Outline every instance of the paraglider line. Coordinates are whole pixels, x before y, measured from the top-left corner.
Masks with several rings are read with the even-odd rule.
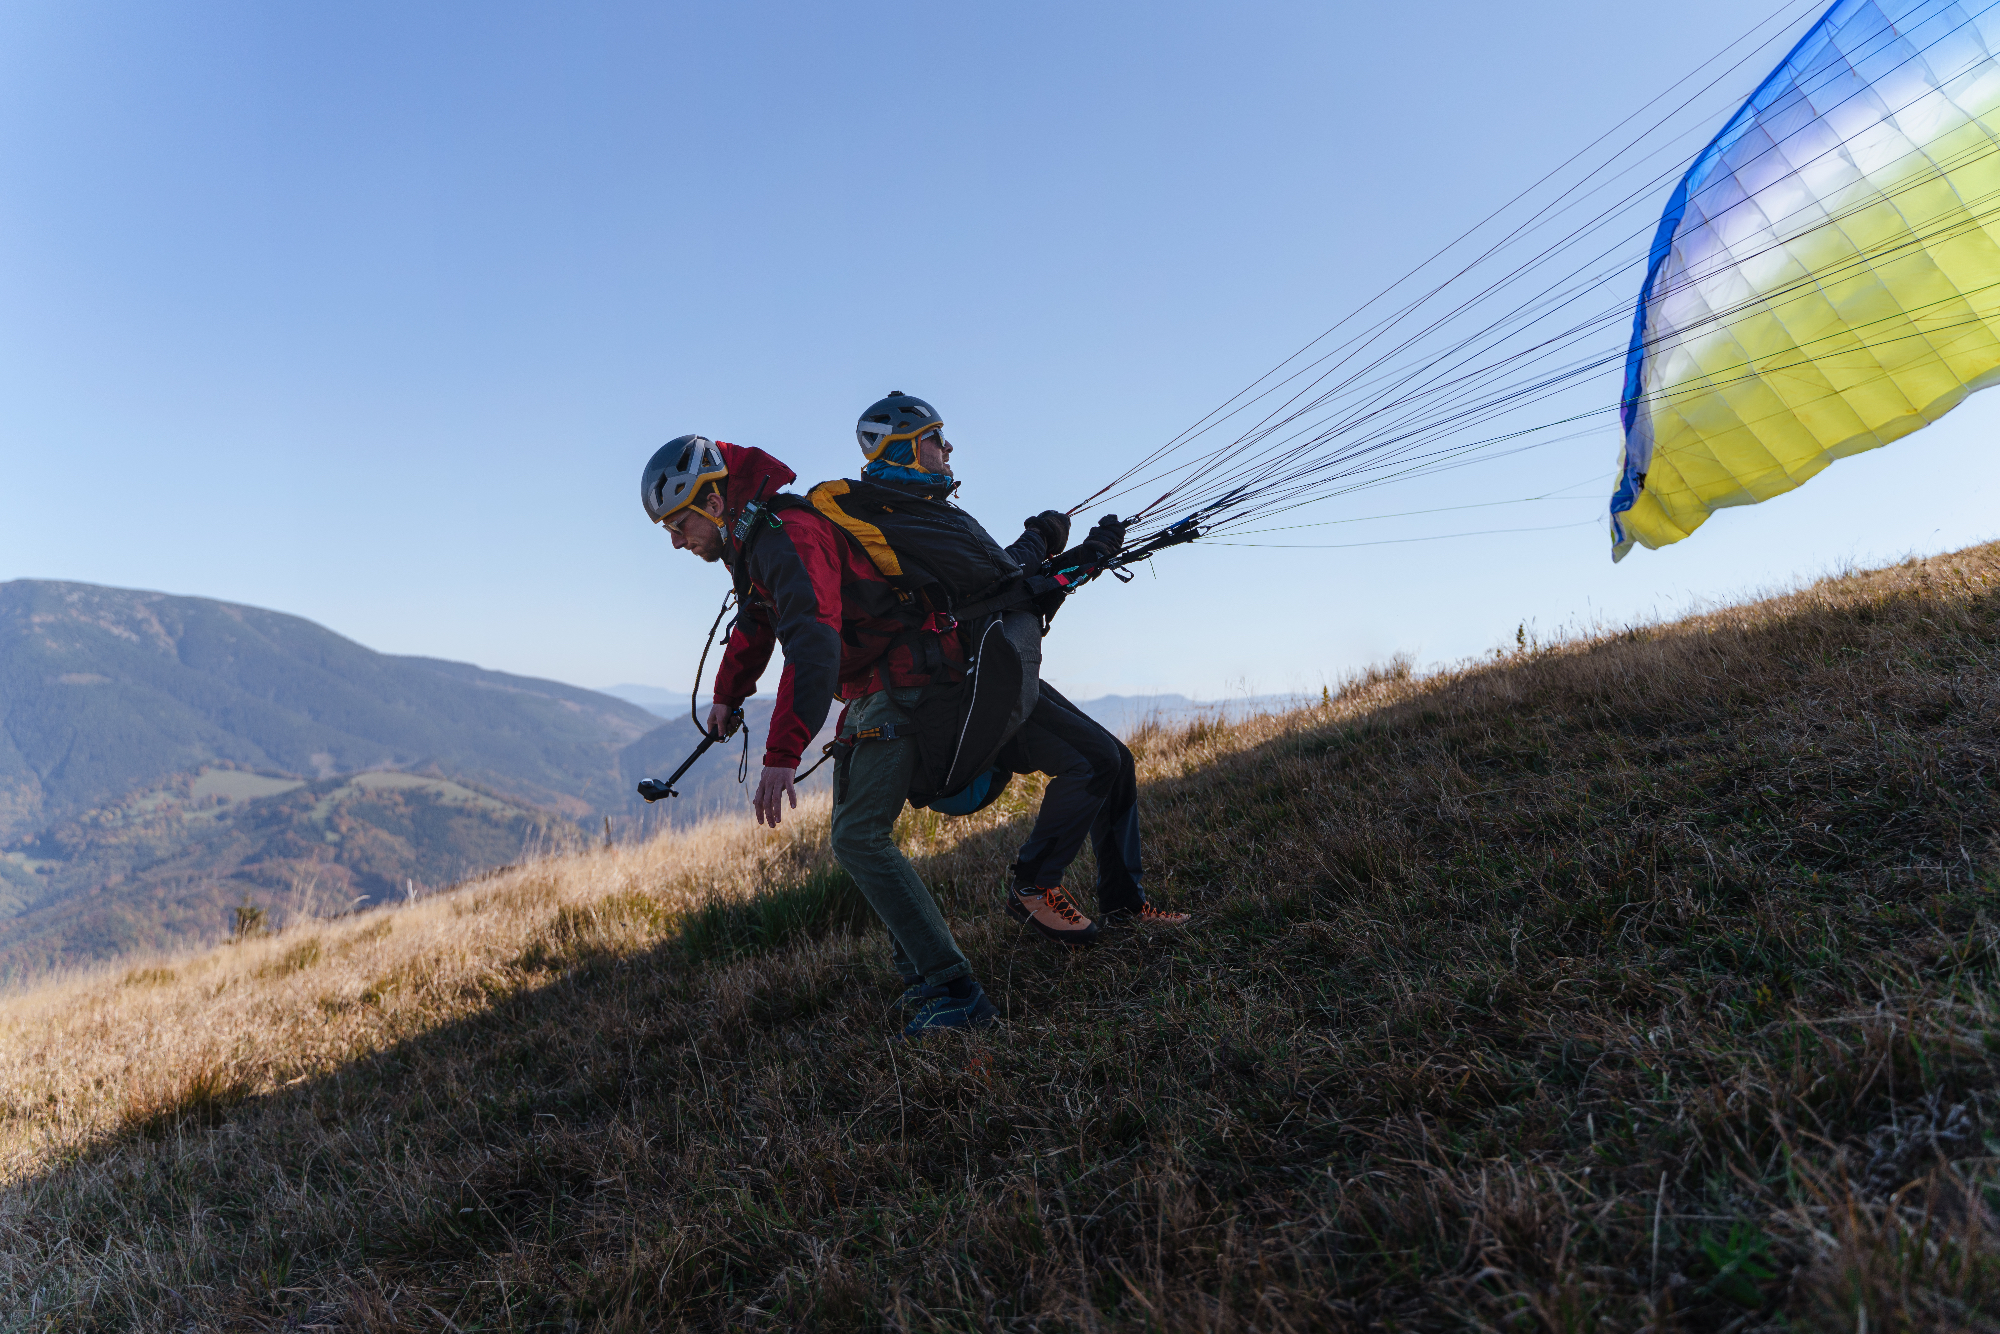
[[[1597,527],[1603,520],[1594,518],[1573,523],[1535,527],[1488,530],[1340,544],[1257,544],[1227,541],[1216,542],[1212,545],[1268,549],[1348,549],[1384,545],[1396,545],[1494,535],[1548,532],[1588,526]]]

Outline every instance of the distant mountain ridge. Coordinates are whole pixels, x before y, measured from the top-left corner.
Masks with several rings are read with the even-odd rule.
[[[221,934],[232,903],[312,902],[316,909],[378,900],[515,859],[528,839],[570,837],[603,814],[626,819],[640,806],[624,775],[622,752],[668,726],[642,708],[589,690],[438,659],[379,654],[301,617],[221,601],[66,582],[23,580],[0,584],[0,976]]]
[[[533,804],[577,816],[623,804],[616,751],[659,725],[647,711],[596,692],[441,660],[378,654],[300,617],[216,600],[25,579],[0,585],[0,844],[211,761],[307,777],[429,765]]]
[[[216,939],[228,928],[235,905],[248,904],[281,922],[294,914],[320,915],[401,898],[518,860],[525,847],[575,839],[551,834],[550,816],[448,779],[396,771],[375,771],[308,782],[279,779],[240,770],[204,769],[59,824],[35,839],[0,853],[0,981],[140,949]]]

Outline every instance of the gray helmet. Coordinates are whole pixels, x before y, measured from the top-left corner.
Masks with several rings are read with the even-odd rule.
[[[646,464],[642,479],[642,501],[650,521],[661,523],[691,503],[699,493],[703,482],[721,480],[727,478],[727,468],[719,449],[709,438],[697,435],[683,435],[660,447]]]
[[[934,408],[924,400],[892,390],[889,395],[873,404],[862,413],[856,428],[857,439],[868,461],[873,462],[891,445],[900,441],[912,441],[925,430],[942,426],[942,419]]]

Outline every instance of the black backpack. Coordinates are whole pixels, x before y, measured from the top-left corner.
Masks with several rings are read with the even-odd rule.
[[[895,486],[849,478],[819,483],[806,494],[808,503],[849,535],[897,592],[923,598],[928,610],[952,613],[999,594],[1010,581],[1018,581],[1023,574],[1016,562],[970,514],[947,501]]]
[[[836,749],[836,793],[842,796],[853,745],[863,741],[905,739],[916,743],[919,759],[912,776],[909,800],[919,808],[960,794],[983,778],[989,787],[973,810],[998,796],[1006,781],[990,777],[995,756],[1016,733],[1039,698],[1040,618],[1029,609],[1035,591],[1017,563],[970,514],[945,500],[890,485],[841,478],[813,486],[804,499],[781,494],[760,508],[779,524],[783,511],[809,505],[846,533],[894,591],[913,640],[932,636],[914,628],[933,612],[948,613],[960,623],[970,659],[963,673],[932,672],[932,685],[913,712],[913,723],[865,730]],[[746,510],[747,524],[739,524],[738,546],[752,541],[765,524]],[[918,661],[942,660],[931,645]]]

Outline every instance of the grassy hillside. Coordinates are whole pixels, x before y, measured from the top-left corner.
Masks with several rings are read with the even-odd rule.
[[[823,810],[775,835],[732,824],[524,867],[435,900],[12,999],[0,1011],[0,1281],[12,1329],[1675,1329],[2000,1328],[2000,1245],[1992,1132],[2000,1082],[1993,832],[2000,824],[2000,547],[1855,577],[1675,625],[1538,648],[1427,680],[1389,671],[1293,715],[1140,737],[1154,893],[1199,913],[1194,931],[1128,933],[1076,957],[1019,937],[995,902],[1030,792],[967,822],[910,814],[901,830],[1007,1019],[993,1034],[897,1045],[886,947],[825,855]]]

